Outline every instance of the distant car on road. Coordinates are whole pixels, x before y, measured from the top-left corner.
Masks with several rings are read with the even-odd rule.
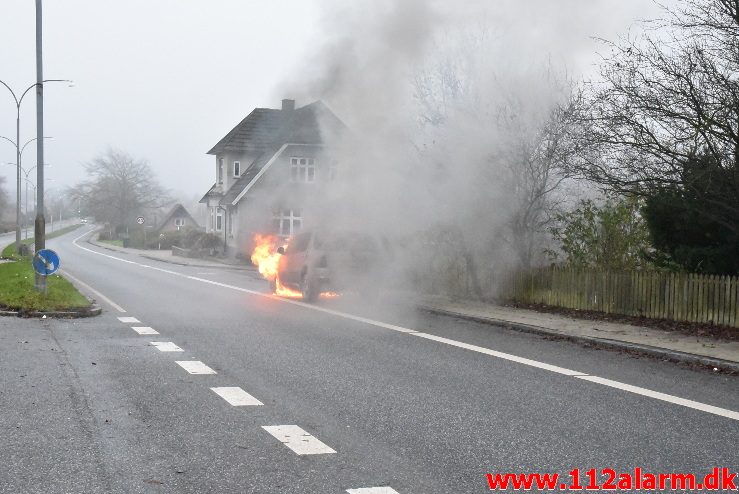
[[[367,234],[352,232],[317,232],[309,231],[298,234],[292,238],[286,247],[280,247],[277,252],[281,254],[278,265],[277,279],[282,285],[301,292],[304,300],[313,302],[324,292],[336,292],[355,291],[364,296],[375,297],[383,278],[387,249],[383,244]]]
[[[89,223],[88,222],[87,218],[82,218],[81,221],[82,225],[83,224]]]

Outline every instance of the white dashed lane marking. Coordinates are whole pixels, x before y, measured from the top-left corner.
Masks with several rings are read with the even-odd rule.
[[[220,396],[226,401],[233,406],[259,406],[264,404],[239,387],[212,387],[210,389]]]
[[[184,350],[172,342],[150,342],[150,345],[156,347],[159,351],[164,352],[181,352]]]
[[[298,426],[296,425],[278,425],[276,426],[262,426],[266,431],[284,444],[294,452],[299,455],[330,454],[337,452]]]
[[[138,333],[140,335],[157,335],[160,333],[150,327],[137,326],[133,326],[132,329]]]
[[[175,361],[179,365],[189,373],[192,374],[217,374],[217,372],[206,365],[200,361]]]
[[[118,320],[123,323],[140,323],[140,322],[137,318],[133,317],[118,317]]]
[[[390,487],[373,487],[369,488],[365,488],[349,489],[346,492],[350,494],[398,494],[398,492]]]

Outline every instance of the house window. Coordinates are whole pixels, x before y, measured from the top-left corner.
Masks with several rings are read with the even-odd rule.
[[[183,218],[175,218],[175,225],[178,229],[185,226],[185,219]]]
[[[223,158],[220,158],[219,161],[217,173],[217,180],[218,184],[224,183],[223,182],[223,174],[224,162]]]
[[[223,214],[219,212],[219,213],[216,214],[216,231],[222,231],[223,227]]]
[[[238,161],[234,161],[233,164],[233,176],[235,177],[239,177],[240,175],[240,162]]]
[[[282,237],[290,237],[299,231],[302,226],[303,219],[301,215],[301,211],[296,209],[284,209],[276,212],[273,216],[273,228],[275,233]]]
[[[316,163],[314,158],[296,157],[291,157],[291,181],[296,182],[301,182],[312,183],[315,181],[316,169]]]

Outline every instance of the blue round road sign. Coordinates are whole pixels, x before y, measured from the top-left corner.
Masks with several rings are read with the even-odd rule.
[[[33,267],[37,273],[43,276],[47,276],[52,274],[57,271],[60,265],[60,259],[55,251],[48,249],[42,249],[35,253],[33,260]]]

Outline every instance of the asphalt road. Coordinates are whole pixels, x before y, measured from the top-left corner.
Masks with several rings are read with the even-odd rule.
[[[489,493],[486,473],[570,472],[573,468],[633,471],[707,473],[716,466],[739,470],[739,378],[505,330],[501,328],[422,313],[400,304],[381,303],[373,307],[357,300],[325,300],[314,306],[269,297],[266,284],[251,272],[178,266],[95,247],[79,238],[86,228],[48,242],[61,256],[63,270],[85,284],[105,310],[101,317],[71,321],[0,319],[0,406],[0,492],[344,493],[378,494]],[[189,374],[177,361],[199,361],[215,374]],[[234,406],[210,388],[240,388],[226,397],[260,405]],[[159,334],[142,335],[131,327],[148,327]],[[134,317],[138,322],[122,322],[120,317]]]

